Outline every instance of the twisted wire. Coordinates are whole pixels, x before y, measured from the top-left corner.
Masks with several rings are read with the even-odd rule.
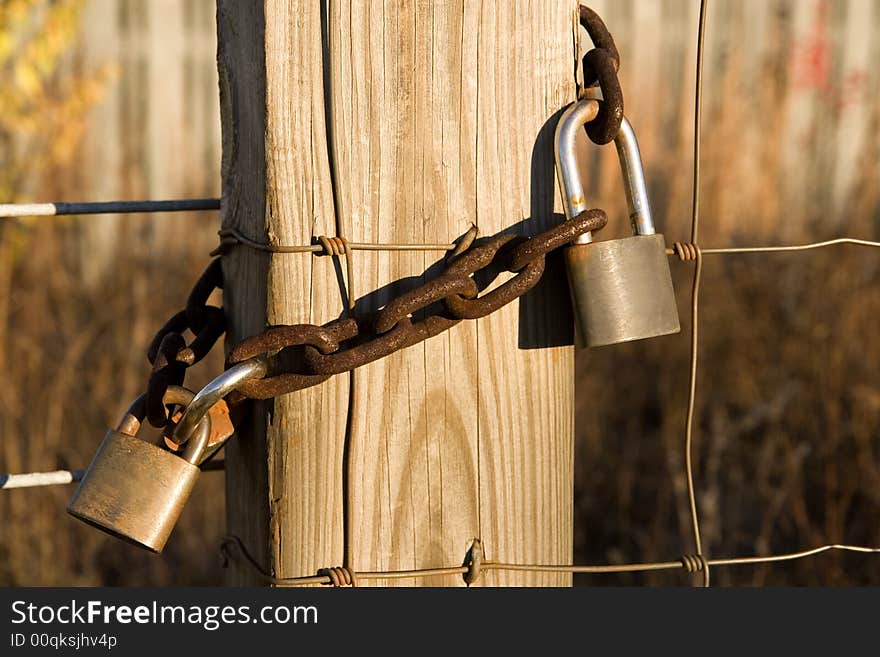
[[[686,554],[676,561],[594,565],[542,564],[521,564],[484,561],[482,544],[477,539],[468,553],[464,566],[388,571],[373,571],[357,572],[350,568],[321,569],[318,575],[283,578],[272,577],[254,560],[238,537],[231,535],[224,538],[220,546],[224,568],[228,566],[230,558],[234,558],[230,548],[235,546],[244,563],[261,579],[276,586],[310,586],[317,585],[354,586],[348,582],[388,579],[410,579],[454,575],[462,575],[468,584],[476,582],[482,573],[493,571],[570,573],[575,574],[615,574],[658,571],[682,570],[690,574],[700,572],[707,573],[710,567],[744,565],[798,560],[831,551],[841,551],[865,554],[880,554],[880,547],[871,547],[842,544],[829,544],[801,551],[774,555],[708,559],[699,554]]]
[[[698,554],[696,555],[683,555],[681,559],[681,564],[687,572],[691,574],[699,572],[708,572],[708,566],[706,561],[703,556]]]
[[[354,285],[354,274],[350,243],[345,237],[339,236],[330,237],[326,236],[318,236],[317,239],[323,250],[319,255],[342,257],[344,256],[346,265],[347,288],[347,306],[350,313],[354,311],[356,300]]]
[[[327,576],[330,580],[330,585],[334,587],[358,587],[356,574],[349,566],[342,566],[336,567],[323,568],[318,571],[318,576]]]
[[[689,243],[675,242],[671,249],[667,249],[667,253],[670,255],[676,255],[682,262],[693,261],[697,260],[698,256],[701,251],[697,244]]]

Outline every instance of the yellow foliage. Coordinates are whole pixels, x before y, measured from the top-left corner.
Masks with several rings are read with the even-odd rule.
[[[76,39],[83,0],[0,0],[0,154],[0,202],[21,201],[24,195],[23,184],[68,164],[82,135],[87,111],[98,101],[111,71],[107,68],[80,77],[63,71],[64,58]]]

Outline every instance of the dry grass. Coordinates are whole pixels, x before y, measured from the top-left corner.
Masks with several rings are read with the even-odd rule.
[[[726,260],[708,256],[704,268],[698,408],[694,463],[705,553],[710,556],[742,556],[793,551],[832,542],[880,546],[880,439],[880,385],[876,364],[880,355],[875,323],[880,309],[880,260],[877,253],[846,247],[810,256],[739,256]],[[683,338],[674,337],[592,351],[579,357],[579,398],[591,400],[579,408],[576,513],[576,556],[582,562],[665,560],[693,551],[683,463],[683,432],[687,385],[687,347]],[[880,559],[869,555],[843,555],[835,553],[791,564],[715,569],[716,584],[759,585],[804,584],[876,584],[880,577]],[[683,583],[684,574],[584,578],[584,583]],[[687,290],[688,265],[675,265],[678,290]]]

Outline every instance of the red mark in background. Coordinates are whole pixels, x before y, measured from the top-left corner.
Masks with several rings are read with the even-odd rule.
[[[838,79],[834,75],[834,59],[835,53],[827,33],[827,26],[830,9],[828,0],[817,0],[813,18],[807,37],[795,43],[792,64],[795,90],[814,93],[831,104],[833,110],[841,114],[862,99],[868,77],[865,69],[854,69]]]

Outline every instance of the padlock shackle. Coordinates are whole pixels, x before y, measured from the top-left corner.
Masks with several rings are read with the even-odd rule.
[[[268,360],[262,355],[239,363],[226,370],[210,382],[194,396],[192,400],[185,410],[173,432],[172,439],[178,444],[183,444],[191,438],[197,426],[213,406],[245,382],[256,379],[262,378],[268,373]],[[185,454],[189,454],[191,450],[187,449]]]
[[[585,125],[597,117],[600,100],[586,99],[573,104],[562,114],[557,125],[555,140],[556,167],[566,218],[570,219],[587,210],[586,196],[576,153],[576,137]],[[640,152],[634,131],[627,118],[623,117],[620,130],[614,140],[622,173],[630,218],[634,233],[641,235],[651,235],[655,232]],[[579,236],[574,243],[586,244],[593,240],[589,232]]]
[[[642,160],[637,138],[630,122],[624,116],[622,120],[620,130],[614,141],[617,151],[622,173],[630,220],[633,232],[638,235],[652,235],[656,234],[652,216]]]
[[[576,154],[576,136],[585,125],[595,119],[599,111],[599,102],[594,99],[586,99],[570,105],[562,114],[557,124],[555,136],[555,156],[557,177],[562,197],[566,219],[572,219],[588,209],[586,203],[586,196]],[[590,243],[592,239],[589,232],[580,236],[577,241],[581,243]]]
[[[204,453],[209,445],[211,436],[211,422],[210,417],[206,417],[196,424],[194,435],[182,457],[193,465],[200,465]],[[147,414],[146,403],[146,394],[142,394],[132,402],[128,409],[116,427],[116,431],[133,437],[137,435]],[[172,404],[187,407],[194,399],[196,394],[183,386],[171,385],[167,389],[163,397],[163,404]]]
[[[133,401],[116,427],[116,431],[132,436],[136,436],[147,414],[146,403],[146,394],[142,394]],[[194,392],[182,386],[170,385],[163,396],[163,404],[172,405],[187,406],[195,396]]]

